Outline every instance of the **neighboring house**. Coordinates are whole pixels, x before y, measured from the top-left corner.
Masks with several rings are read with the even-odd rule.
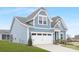
[[[72,41],[74,41],[79,42],[79,35],[75,35],[71,40]]]
[[[10,38],[10,30],[0,30],[0,40],[9,40]]]
[[[12,37],[12,41],[16,43],[22,43],[27,44],[28,42],[29,37],[31,36],[33,44],[53,44],[53,41],[56,40],[62,39],[66,39],[66,33],[67,29],[63,20],[61,17],[57,16],[50,18],[49,17],[49,16],[45,8],[41,7],[42,8],[39,8],[33,12],[33,13],[26,17],[21,17],[17,16],[13,18],[13,20],[10,32],[11,32]]]

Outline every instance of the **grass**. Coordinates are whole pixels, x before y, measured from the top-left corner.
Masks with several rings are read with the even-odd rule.
[[[8,41],[6,41],[0,40],[0,52],[49,52],[47,50],[41,49],[37,47],[29,46],[25,44],[22,44],[12,43]]]
[[[69,42],[69,44],[63,45],[62,46],[69,48],[71,48],[75,50],[79,51],[79,42]]]
[[[65,47],[73,49],[79,51],[79,47],[78,47],[71,45],[62,45]]]

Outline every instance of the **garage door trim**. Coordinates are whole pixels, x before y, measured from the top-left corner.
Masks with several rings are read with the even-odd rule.
[[[34,38],[35,37],[35,39],[33,39],[33,42],[35,44],[34,41],[37,40],[36,44],[38,42],[39,44],[43,44],[43,43],[41,43],[42,42],[41,39],[43,39],[44,40],[44,42],[46,42],[45,40],[46,40],[46,38],[48,38],[47,43],[52,43],[53,44],[53,33],[50,33],[50,32],[31,32],[31,36],[32,36],[32,38]],[[40,37],[39,40],[37,40],[37,37]],[[39,40],[40,40],[40,43],[39,43]],[[50,42],[51,39],[52,41]],[[42,37],[42,38],[41,37]],[[44,38],[43,37],[44,37]],[[45,43],[44,43],[45,44]]]

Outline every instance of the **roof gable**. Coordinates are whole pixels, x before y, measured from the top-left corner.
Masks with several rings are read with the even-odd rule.
[[[41,10],[45,10],[45,8],[41,7],[37,9],[32,13],[26,17],[19,17],[17,16],[16,18],[23,23],[29,22],[29,21],[33,20],[33,19],[37,13]]]
[[[56,26],[60,21],[61,23],[65,30],[66,29],[67,31],[67,28],[62,18],[58,16],[56,16],[52,18],[52,22],[50,23],[54,26],[52,27],[56,27]]]
[[[22,17],[16,16],[18,17],[14,17],[17,18],[20,22],[24,23],[28,20],[27,19],[26,17]]]
[[[42,15],[46,15],[47,17],[47,13],[43,10],[40,10],[39,14]]]
[[[41,7],[37,9],[33,12],[33,13],[26,17],[27,19],[27,21],[25,22],[32,20],[35,16],[41,9],[44,10],[46,9],[42,7]]]
[[[55,26],[54,28],[62,30],[62,31],[66,29],[61,22],[58,22]]]
[[[0,33],[5,34],[5,33],[8,34],[10,33],[10,30],[0,30]]]

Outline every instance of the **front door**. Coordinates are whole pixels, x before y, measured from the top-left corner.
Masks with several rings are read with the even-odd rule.
[[[55,42],[58,42],[59,40],[59,32],[55,32],[54,37]]]
[[[59,38],[59,33],[57,32],[55,32],[55,40],[58,40]]]

